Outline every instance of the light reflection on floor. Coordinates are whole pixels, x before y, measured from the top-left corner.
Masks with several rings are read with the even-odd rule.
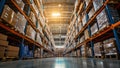
[[[62,58],[57,58],[55,62],[55,67],[53,68],[66,68],[66,67],[65,64],[66,66],[64,59]]]
[[[104,59],[106,60],[99,59],[87,58],[89,59],[77,58],[73,58],[67,57],[69,58],[48,58],[38,59],[24,60],[13,61],[5,62],[0,62],[0,68],[120,68],[120,60],[114,60]]]

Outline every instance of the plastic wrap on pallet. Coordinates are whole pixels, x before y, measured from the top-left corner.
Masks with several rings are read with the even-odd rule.
[[[86,14],[84,14],[82,21],[83,26],[87,23],[86,16]]]
[[[31,11],[29,17],[31,21],[32,21],[35,26],[36,26],[36,22],[37,20],[34,13]]]
[[[38,15],[39,11],[35,3],[34,4],[34,0],[32,0],[31,3],[37,15]]]
[[[103,4],[103,0],[93,0],[93,5],[96,12]]]
[[[91,26],[90,31],[91,29],[91,35],[94,35],[97,31],[98,33],[98,28],[97,23],[95,23]]]
[[[28,25],[27,27],[26,34],[27,36],[34,40],[35,40],[35,36],[36,32],[35,31],[31,26],[32,25]]]
[[[37,37],[36,41],[40,44],[42,44],[42,41],[39,33],[37,33]]]
[[[5,5],[2,13],[1,18],[8,23],[11,24],[13,19],[14,13],[14,11],[7,5]]]
[[[16,26],[16,28],[20,33],[24,34],[24,31],[27,20],[25,18],[22,14],[18,12],[17,15],[17,22],[15,28]]]
[[[80,43],[84,41],[85,40],[85,36],[83,35],[80,39]]]
[[[15,0],[15,1],[19,7],[23,10],[23,9],[25,5],[23,1],[21,0]]]
[[[102,53],[101,48],[103,44],[100,42],[94,44],[94,48],[95,56],[102,56],[103,51]]]
[[[88,5],[90,1],[91,0],[85,0],[86,6],[88,6]]]
[[[89,14],[89,19],[93,16],[95,12],[94,8],[93,8],[89,11],[88,16]]]
[[[118,12],[117,9],[113,8],[117,6],[113,4],[109,4],[107,5],[108,7],[108,12],[109,10],[111,17],[112,15],[111,19],[112,18],[115,24],[117,22],[120,21],[120,17]]]
[[[104,41],[103,40],[105,53],[107,55],[117,54],[116,44],[115,43],[115,39],[113,38],[109,38],[111,39],[108,39]]]
[[[84,32],[85,38],[86,39],[90,38],[89,37],[89,33],[87,28]]]

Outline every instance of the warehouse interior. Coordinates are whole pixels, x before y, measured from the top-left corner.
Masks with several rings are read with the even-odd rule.
[[[0,68],[120,68],[120,0],[0,0]]]

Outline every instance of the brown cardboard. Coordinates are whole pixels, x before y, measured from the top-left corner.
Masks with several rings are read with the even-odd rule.
[[[0,40],[0,45],[7,46],[8,46],[8,41],[6,41]]]
[[[18,57],[18,52],[12,51],[7,51],[6,53],[6,57]]]
[[[0,40],[7,40],[7,37],[9,37],[5,35],[0,33]]]
[[[19,51],[19,47],[11,46],[10,45],[7,47],[7,51],[14,51],[18,52]]]
[[[14,11],[7,5],[5,5],[2,13],[1,18],[5,21],[11,24],[14,14]]]

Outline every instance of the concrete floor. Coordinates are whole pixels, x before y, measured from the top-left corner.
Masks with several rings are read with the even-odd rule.
[[[120,61],[116,60],[107,60],[93,59],[89,59],[75,58],[45,58],[43,59],[25,60],[12,61],[11,63],[11,61],[7,62],[0,62],[0,68],[120,68]]]

